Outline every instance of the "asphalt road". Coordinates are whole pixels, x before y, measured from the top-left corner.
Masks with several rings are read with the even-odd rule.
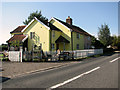
[[[74,63],[69,65],[57,68],[45,71],[37,72],[29,75],[18,77],[12,79],[6,80],[8,81],[3,82],[2,87],[5,88],[45,88],[49,90],[49,89],[60,88],[118,88],[118,62],[120,59],[117,53],[115,54],[103,56],[96,58],[85,59],[82,61],[78,61],[78,63]]]

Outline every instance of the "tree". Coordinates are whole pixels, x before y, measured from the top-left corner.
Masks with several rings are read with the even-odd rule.
[[[0,51],[8,50],[8,44],[1,44],[0,47]]]
[[[114,35],[113,37],[112,35],[112,46],[114,47],[118,47],[116,48],[120,49],[120,36],[118,36]]]
[[[108,26],[109,25],[103,24],[105,25],[101,25],[101,27],[98,27],[99,31],[98,34],[98,38],[102,44],[106,47],[112,43],[110,34],[110,30]]]
[[[118,37],[115,35],[113,36],[112,37],[112,46],[117,46],[118,41]]]
[[[120,48],[120,34],[118,37],[118,43],[117,46],[119,50]]]
[[[35,17],[39,20],[43,22],[45,24],[47,24],[48,19],[46,17],[42,16],[42,15],[41,11],[38,12],[37,10],[36,12],[30,13],[30,16],[29,14],[28,19],[26,19],[23,23],[23,24],[28,25],[29,22],[31,22],[31,20]]]
[[[105,47],[104,46],[102,43],[93,36],[92,38],[91,36],[91,45],[95,47],[97,49]]]

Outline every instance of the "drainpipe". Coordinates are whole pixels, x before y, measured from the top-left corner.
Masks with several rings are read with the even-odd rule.
[[[73,33],[72,32],[74,31],[71,31],[71,42],[72,52],[73,50]]]
[[[50,51],[52,51],[51,44],[52,46],[52,30],[50,30]]]
[[[74,56],[73,53],[73,31],[71,31],[71,42],[72,54],[72,59],[74,59],[73,56]]]

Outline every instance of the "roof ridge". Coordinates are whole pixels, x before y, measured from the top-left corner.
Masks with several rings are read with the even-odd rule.
[[[27,26],[25,25],[18,25],[21,26]]]
[[[73,29],[71,30],[78,32],[72,28],[74,28],[74,27],[79,29],[76,29],[85,35],[88,35],[93,36],[91,35],[87,32],[78,26],[74,25],[71,25],[65,22],[54,17],[54,18],[69,28]]]

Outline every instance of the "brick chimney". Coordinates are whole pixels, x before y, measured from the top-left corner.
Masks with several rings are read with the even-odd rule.
[[[66,23],[67,23],[71,25],[72,25],[72,20],[69,15],[67,19],[66,18]]]

